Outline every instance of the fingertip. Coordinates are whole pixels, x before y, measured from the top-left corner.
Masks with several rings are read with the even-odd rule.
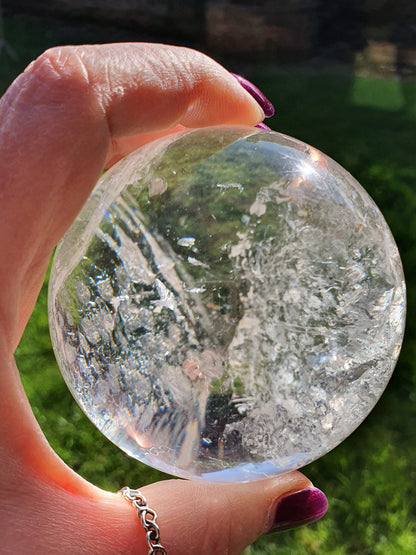
[[[179,555],[185,553],[198,553],[202,555],[216,553],[240,553],[260,536],[276,528],[278,517],[285,527],[308,522],[323,506],[316,495],[298,493],[304,491],[315,491],[310,481],[299,472],[292,472],[279,477],[246,483],[208,483],[196,481],[171,480],[142,488],[150,507],[157,511],[162,541],[170,555]],[[302,506],[302,499],[306,504],[306,508]],[[297,496],[291,497],[295,492]]]
[[[200,81],[194,89],[194,99],[190,103],[186,113],[180,123],[186,127],[192,128],[213,125],[223,125],[230,124],[254,126],[264,120],[265,114],[261,106],[251,94],[225,69],[209,58],[211,65],[204,68],[200,75]]]
[[[252,83],[245,78],[237,74],[231,72],[231,74],[239,83],[254,99],[258,103],[262,110],[264,114],[264,116],[268,118],[274,116],[275,110],[273,105],[257,86]]]
[[[316,487],[310,487],[297,491],[291,492],[278,498],[274,511],[272,523],[268,532],[280,531],[294,528],[305,524],[314,522],[320,519],[326,514],[328,507],[328,502],[324,493]]]

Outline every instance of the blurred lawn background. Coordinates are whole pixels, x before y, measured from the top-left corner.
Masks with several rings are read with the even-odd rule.
[[[416,476],[416,326],[414,322],[416,265],[416,175],[415,149],[416,91],[415,81],[354,76],[339,70],[323,69],[312,71],[306,64],[277,67],[270,62],[261,66],[226,65],[229,69],[242,73],[255,82],[273,102],[278,114],[269,124],[274,129],[301,139],[322,150],[350,171],[367,190],[381,209],[394,234],[402,255],[408,286],[408,320],[406,336],[399,363],[384,396],[362,426],[339,447],[304,470],[316,485],[325,491],[329,499],[329,512],[323,520],[313,525],[263,538],[246,550],[246,555],[317,554],[416,554],[416,498],[414,485]],[[116,490],[125,484],[140,486],[165,476],[127,457],[105,439],[83,415],[69,393],[61,377],[52,352],[48,333],[46,283],[37,306],[16,353],[17,362],[35,414],[53,448],[69,465],[86,478],[101,487]],[[3,18],[4,34],[7,44],[0,52],[0,93],[4,91],[16,75],[35,57],[47,47],[68,42],[88,42],[88,29],[74,37],[74,30],[37,17],[9,15]],[[102,37],[99,42],[125,40],[115,32]]]

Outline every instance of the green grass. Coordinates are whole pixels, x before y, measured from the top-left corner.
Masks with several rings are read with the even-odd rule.
[[[270,66],[250,75],[276,105],[277,115],[270,124],[274,129],[297,137],[321,149],[348,169],[372,195],[383,212],[395,236],[402,255],[408,286],[408,323],[405,341],[397,369],[382,399],[361,427],[335,450],[306,468],[305,473],[329,496],[328,516],[316,524],[261,539],[245,551],[247,555],[340,554],[412,554],[416,552],[416,506],[414,488],[416,473],[416,332],[413,317],[416,300],[416,168],[414,151],[416,83],[301,72],[296,68],[281,70]],[[99,486],[115,490],[124,484],[139,485],[159,479],[162,475],[128,458],[99,434],[77,407],[63,382],[51,351],[46,314],[46,292],[44,289],[16,354],[23,381],[35,414],[52,446],[69,465]],[[7,18],[5,24],[6,38],[20,57],[14,61],[4,53],[0,54],[0,88],[4,89],[29,60],[51,44],[61,42],[59,29],[45,29],[42,23],[21,18]]]

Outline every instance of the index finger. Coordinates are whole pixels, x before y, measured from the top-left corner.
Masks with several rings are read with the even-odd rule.
[[[44,53],[13,83],[0,102],[0,158],[2,166],[1,184],[3,213],[0,222],[0,256],[9,263],[0,269],[0,289],[2,296],[0,320],[3,324],[7,343],[14,349],[35,301],[51,251],[72,222],[94,186],[104,165],[112,141],[127,136],[160,131],[179,124],[189,127],[196,127],[228,123],[254,125],[263,119],[263,112],[255,101],[223,67],[201,53],[185,48],[138,43],[54,48]]]

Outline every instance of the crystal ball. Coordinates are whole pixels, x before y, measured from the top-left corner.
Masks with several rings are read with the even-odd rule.
[[[263,478],[298,468],[325,454],[347,437],[371,411],[387,384],[400,351],[405,321],[405,285],[401,262],[392,234],[373,200],[347,171],[316,149],[297,140],[275,132],[238,126],[187,130],[161,139],[132,153],[103,175],[78,217],[57,248],[50,279],[49,311],[52,340],[63,377],[80,407],[103,434],[127,454],[151,466],[179,477],[226,481],[246,481]]]

